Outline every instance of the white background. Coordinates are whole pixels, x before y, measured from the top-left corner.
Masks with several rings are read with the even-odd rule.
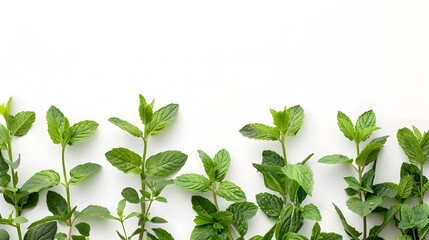
[[[429,129],[427,95],[429,84],[429,3],[425,1],[332,1],[200,1],[4,1],[0,2],[0,99],[3,103],[10,96],[14,96],[13,111],[32,110],[37,114],[36,123],[28,135],[15,141],[14,154],[22,153],[22,164],[19,170],[21,184],[35,172],[44,169],[60,170],[60,147],[52,143],[47,133],[45,114],[50,105],[58,106],[72,122],[91,119],[101,123],[97,133],[89,140],[69,148],[66,155],[68,168],[89,161],[103,165],[103,169],[91,179],[72,189],[72,203],[82,208],[89,204],[99,204],[107,207],[114,213],[123,187],[139,185],[137,176],[123,174],[109,164],[103,154],[112,148],[122,146],[141,152],[141,142],[109,123],[107,119],[115,115],[138,125],[138,92],[148,99],[156,98],[157,108],[173,101],[180,104],[179,117],[169,130],[149,142],[149,154],[169,149],[177,149],[189,154],[189,160],[180,173],[204,172],[196,151],[201,149],[213,155],[221,148],[228,148],[233,160],[228,178],[242,187],[250,201],[255,201],[255,194],[266,191],[261,176],[250,164],[261,161],[261,152],[265,149],[281,150],[279,143],[254,141],[242,137],[238,130],[249,122],[271,123],[269,108],[279,109],[299,103],[305,110],[305,123],[298,135],[287,142],[289,162],[298,162],[310,153],[316,153],[309,163],[315,173],[315,190],[312,198],[306,200],[318,206],[323,216],[322,229],[346,235],[330,202],[338,204],[352,224],[361,229],[360,218],[346,209],[343,176],[354,174],[347,166],[330,166],[318,164],[317,160],[326,154],[341,153],[351,156],[355,153],[354,145],[342,136],[336,125],[336,110],[342,110],[354,120],[364,111],[374,108],[380,128],[374,136],[391,135],[380,157],[376,182],[387,181],[398,182],[400,164],[406,160],[396,141],[396,129],[413,124],[424,130]],[[170,222],[164,226],[178,239],[188,239],[193,227],[194,212],[190,203],[191,194],[170,186],[165,193],[170,203],[155,205],[153,214],[166,217]],[[120,227],[116,222],[88,219],[92,224],[92,239],[116,239],[115,232]],[[250,223],[249,236],[266,232],[272,224],[260,211]],[[48,214],[42,194],[38,207],[23,214],[33,221]],[[382,234],[389,239],[397,238],[399,232],[391,226]],[[6,215],[12,210],[2,202],[0,206],[1,214]],[[308,235],[312,224],[307,222],[302,232]],[[127,223],[130,231],[136,224],[131,221]],[[371,218],[371,225],[381,221]],[[59,185],[54,190],[64,192]]]

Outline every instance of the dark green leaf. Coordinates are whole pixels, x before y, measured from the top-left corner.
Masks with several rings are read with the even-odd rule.
[[[383,183],[381,184],[377,184],[373,186],[374,193],[378,196],[383,197],[387,197],[392,199],[396,197],[398,193],[399,187],[399,186],[393,183]]]
[[[170,175],[176,172],[182,168],[185,163],[187,159],[187,155],[179,151],[165,151],[152,156],[147,159],[146,164],[146,173],[148,176],[161,177],[165,177]]]
[[[179,105],[177,104],[170,104],[164,107],[163,107],[156,111],[154,113],[151,120],[146,126],[145,132],[149,135],[153,136],[157,135],[162,132],[176,119],[179,107]]]
[[[101,169],[101,165],[89,162],[89,163],[82,164],[75,167],[70,171],[70,175],[71,177],[69,181],[69,184],[74,185],[84,180],[88,177],[92,175]]]
[[[192,174],[183,174],[177,177],[174,181],[176,185],[185,190],[197,192],[203,192],[210,191],[210,181],[202,175],[194,174],[190,173]]]
[[[174,240],[173,236],[165,230],[161,228],[154,228],[152,229],[156,235],[159,239],[160,240]]]
[[[307,166],[299,164],[288,164],[283,170],[286,175],[287,176],[291,179],[292,179],[298,182],[301,187],[311,196],[312,194],[313,187],[314,183],[314,179],[312,169]]]
[[[219,182],[223,181],[223,180],[225,177],[229,168],[231,160],[230,156],[227,150],[223,149],[222,149],[215,155],[213,159],[213,163],[215,168],[215,180]]]
[[[257,170],[263,174],[265,186],[269,189],[279,192],[282,196],[286,194],[286,190],[284,188],[284,181],[285,183],[287,177],[286,176],[283,172],[281,167],[264,164],[253,164],[253,165]]]
[[[401,177],[398,190],[398,194],[400,198],[405,199],[409,197],[411,195],[413,186],[413,177],[410,175],[406,176]]]
[[[91,229],[89,224],[84,222],[81,222],[75,225],[75,226],[79,233],[84,236],[89,237],[90,233],[90,231]]]
[[[340,218],[341,221],[344,229],[349,236],[352,237],[353,240],[359,240],[359,236],[362,235],[356,229],[348,224],[344,216],[339,208],[334,204],[333,204],[337,213]]]
[[[217,235],[218,233],[216,229],[211,225],[205,225],[203,226],[196,226],[193,230],[191,234],[190,240],[210,240],[212,236]]]
[[[371,240],[375,240],[388,223],[394,217],[401,207],[401,204],[397,204],[391,207],[390,207],[386,214],[385,214],[383,222],[381,225],[375,226],[372,228],[371,229],[369,233],[369,239]]]
[[[269,150],[264,150],[262,154],[262,164],[265,164],[270,165],[283,167],[284,165],[284,159],[277,153],[273,151]]]
[[[224,226],[226,226],[233,223],[233,214],[231,212],[227,211],[217,211],[219,212],[212,213],[211,216],[213,216],[216,221]]]
[[[346,156],[339,154],[334,154],[332,155],[328,155],[323,157],[318,161],[319,163],[332,164],[350,164],[354,161]]]
[[[36,117],[35,113],[30,111],[24,111],[18,113],[13,117],[13,121],[11,122],[10,131],[13,136],[22,136],[26,134],[30,129],[35,121]]]
[[[352,141],[356,139],[356,134],[354,130],[353,124],[348,116],[343,113],[340,111],[338,111],[337,118],[339,128],[343,133],[345,137]]]
[[[137,174],[141,172],[140,168],[142,159],[141,158],[138,154],[128,149],[124,148],[114,148],[105,154],[105,155],[107,159],[113,166],[126,173],[131,172]]]
[[[67,214],[68,210],[67,203],[65,199],[59,194],[53,191],[48,191],[46,199],[48,209],[52,214],[60,216],[64,216]]]
[[[5,240],[9,240],[10,238],[10,237],[7,231],[3,229],[0,229],[0,239]]]
[[[43,170],[39,172],[38,172],[23,184],[21,191],[28,192],[28,193],[39,192],[40,190],[52,187],[56,185],[60,182],[60,178],[59,174],[52,170]]]
[[[52,240],[54,237],[56,233],[57,229],[57,223],[55,222],[49,222],[37,226],[28,230],[24,237],[24,240]]]
[[[70,127],[69,132],[68,145],[73,145],[74,143],[88,139],[89,137],[93,135],[98,127],[98,123],[95,122],[90,120],[86,120],[77,123]]]
[[[429,155],[429,132],[425,132],[421,139],[420,141],[419,139],[419,144],[421,149],[422,149],[423,154],[427,159]]]
[[[214,181],[216,173],[215,165],[212,158],[203,151],[202,150],[198,150],[199,156],[203,164],[205,171],[207,175],[211,181]]]
[[[282,199],[272,194],[268,193],[260,193],[256,195],[256,200],[259,207],[265,214],[266,215],[271,218],[278,218],[280,215],[283,203]]]
[[[233,213],[233,223],[236,228],[239,232],[240,236],[244,236],[247,232],[248,230],[248,221],[255,216],[258,208],[255,204],[248,202],[243,202],[239,203],[234,203],[227,208],[227,211],[229,211]]]
[[[150,221],[153,223],[167,223],[168,221],[163,218],[159,217],[153,217]]]
[[[133,188],[129,187],[125,188],[124,188],[121,193],[125,200],[131,203],[136,203],[134,204],[140,203],[140,198],[137,191]]]
[[[213,213],[217,211],[216,206],[209,200],[203,197],[199,196],[192,196],[191,200],[192,204],[192,208],[196,211],[198,215],[205,214],[209,214]]]
[[[300,229],[301,225],[301,215],[299,209],[294,206],[290,204],[287,204],[282,210],[281,212],[279,221],[277,223],[275,233],[276,239],[280,239],[289,232],[296,232]]]
[[[233,183],[229,181],[225,181],[221,183],[220,183],[216,191],[216,194],[221,197],[224,198],[229,201],[237,202],[241,202],[246,201],[246,197],[245,194],[241,188]]]
[[[409,159],[411,163],[424,163],[428,160],[427,159],[424,155],[419,143],[417,139],[409,128],[404,128],[400,129],[399,129],[397,133],[397,137],[399,144],[402,148]]]
[[[279,140],[279,132],[276,128],[262,124],[256,123],[252,124],[249,124],[240,129],[240,133],[244,136],[252,139],[261,140]]]
[[[370,110],[360,115],[356,123],[356,128],[360,134],[359,139],[360,141],[364,141],[370,136],[372,132],[378,129],[375,125],[376,123],[376,118],[375,113],[371,110]]]
[[[108,119],[109,121],[118,127],[132,135],[139,138],[143,137],[143,133],[142,132],[139,128],[132,124],[127,121],[121,119],[116,117],[113,117]]]
[[[371,159],[370,160],[369,156],[374,156],[370,154],[374,153],[372,152],[377,152],[378,154],[379,150],[384,146],[382,144],[378,143],[369,143],[369,144],[365,146],[365,147],[359,154],[356,159],[356,164],[359,166],[365,166],[375,160],[377,156],[376,156]]]

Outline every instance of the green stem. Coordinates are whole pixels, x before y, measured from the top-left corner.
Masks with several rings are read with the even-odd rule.
[[[367,220],[366,216],[364,216],[362,217],[363,233],[363,240],[366,240],[367,238]],[[359,183],[362,184],[362,177],[364,169],[364,167],[359,166],[357,167],[358,171]],[[365,194],[365,193],[362,189],[360,192],[360,198],[362,202],[364,202],[366,197]],[[360,146],[359,142],[355,141],[357,156],[360,154]]]
[[[284,162],[284,166],[286,167],[288,165],[287,158],[285,142],[286,139],[285,136],[282,136],[280,142],[282,147],[282,151]],[[284,183],[286,188],[285,191],[285,195],[283,197],[284,205],[287,204],[287,197],[289,189],[289,180],[287,176],[285,178],[285,183]]]
[[[142,171],[140,175],[141,185],[141,191],[144,192],[146,191],[146,186],[145,182],[146,178],[145,169],[145,164],[147,152],[147,148],[148,140],[147,141],[144,137],[143,139],[143,145],[142,164],[141,169]],[[144,199],[142,200],[140,204],[141,210],[141,214],[145,217],[147,213],[148,215],[149,207],[147,212],[146,210],[146,203]],[[145,222],[144,220],[141,226],[141,232],[138,239],[141,240],[143,239],[143,237],[145,229]]]
[[[18,201],[16,192],[13,193],[14,199],[15,217],[19,217],[20,215],[20,210],[18,205]],[[11,167],[11,171],[13,187],[16,188],[17,186],[18,176],[18,172],[14,172],[16,171]],[[13,162],[12,144],[12,140],[10,140],[11,141],[7,144],[8,146],[8,153],[9,161]],[[17,233],[18,237],[19,240],[22,240],[22,235],[21,228],[20,224],[16,224]],[[12,139],[13,136],[10,136],[10,139]]]
[[[216,182],[213,182],[211,191],[212,191],[213,200],[217,211],[219,211],[219,207],[216,194],[216,189],[217,187]],[[228,239],[231,240],[233,240],[233,237],[231,233],[229,228],[227,228]]]
[[[62,170],[63,174],[64,182],[63,184],[66,190],[67,204],[67,208],[69,213],[71,210],[71,204],[70,189],[69,185],[68,180],[66,169],[65,158],[65,153],[66,145],[64,144],[62,144],[61,156],[62,164]],[[70,240],[71,238],[72,229],[73,225],[73,221],[70,219],[69,218],[66,222],[68,227],[67,236],[67,240]]]
[[[422,162],[420,165],[420,196],[419,203],[422,204],[423,204],[424,197],[423,186],[423,170],[424,166]]]
[[[285,143],[285,137],[279,142],[281,142],[282,150],[284,160],[284,164],[286,167],[288,163],[287,160],[286,150]]]
[[[124,224],[124,221],[121,219],[120,221],[124,234],[125,239],[129,239],[128,238]]]

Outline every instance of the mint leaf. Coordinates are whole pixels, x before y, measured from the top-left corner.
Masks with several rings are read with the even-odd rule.
[[[24,240],[52,240],[54,237],[56,233],[57,229],[57,223],[55,222],[49,222],[37,226],[28,230],[24,237]]]
[[[252,124],[249,124],[245,125],[241,130],[240,128],[240,133],[244,136],[252,139],[261,140],[271,140],[271,141],[275,140],[279,140],[279,132],[276,128],[262,124],[256,123]]]
[[[286,204],[282,210],[280,215],[279,220],[276,225],[275,232],[276,239],[280,239],[288,233],[291,232],[296,232],[300,229],[301,225],[301,215],[299,209],[294,206],[290,204]]]
[[[191,200],[192,204],[192,208],[196,211],[198,215],[207,214],[211,214],[217,211],[216,206],[209,200],[203,197],[199,196],[192,196]]]
[[[233,183],[229,181],[225,181],[220,183],[216,191],[216,194],[221,197],[224,198],[229,201],[237,202],[241,202],[246,201],[246,197],[245,194],[241,188]]]
[[[75,211],[74,215],[76,219],[83,216],[88,217],[100,217],[104,218],[110,216],[110,213],[108,209],[104,207],[95,205],[89,205],[89,206],[82,210],[81,212]]]
[[[63,135],[65,131],[69,129],[69,124],[68,120],[60,110],[54,106],[51,106],[48,111],[46,117],[48,125],[48,132],[50,136],[50,137],[55,144],[59,144],[62,143],[63,139]]]
[[[94,134],[99,124],[95,122],[90,120],[86,120],[77,123],[70,127],[69,132],[68,145],[72,145],[77,142],[85,140]]]
[[[405,199],[411,196],[413,185],[413,177],[409,175],[407,176],[405,176],[401,177],[398,190],[398,194],[400,198]]]
[[[279,217],[282,209],[283,204],[283,200],[275,195],[268,193],[260,193],[256,195],[256,200],[259,207],[268,217],[273,218],[275,219]]]
[[[270,165],[283,167],[284,165],[284,159],[277,153],[273,151],[269,150],[264,150],[262,154],[262,164],[265,164]]]
[[[345,137],[352,141],[356,139],[356,134],[354,130],[353,124],[349,117],[347,115],[340,111],[338,111],[337,118],[339,128],[343,133]]]
[[[187,159],[187,155],[179,151],[165,151],[152,156],[147,159],[146,164],[146,173],[148,176],[161,177],[165,177],[170,175],[176,172],[182,168],[185,163]]]
[[[377,143],[369,143],[369,144],[365,146],[365,147],[359,154],[356,159],[356,164],[359,166],[365,166],[375,160],[377,156],[370,158],[370,156],[375,156],[370,154],[377,152],[378,154],[379,150],[383,147],[383,144]]]
[[[7,231],[3,229],[0,229],[0,239],[5,240],[10,240],[10,237]]]
[[[411,131],[407,128],[401,128],[403,129],[399,129],[397,133],[397,137],[399,144],[402,148],[409,159],[411,163],[422,163],[424,164],[427,160],[424,155],[419,143],[417,139]]]
[[[53,215],[60,216],[64,216],[67,214],[68,210],[68,206],[66,200],[59,194],[53,191],[48,191],[46,198],[46,201],[48,209]]]
[[[311,196],[312,194],[313,187],[314,183],[314,179],[312,169],[307,166],[299,164],[288,164],[284,169],[283,167],[283,172],[291,179],[297,181],[300,186],[307,192],[307,194]]]
[[[13,136],[17,136],[19,137],[25,135],[30,129],[35,121],[36,117],[35,113],[30,111],[25,111],[17,113],[13,118],[13,121],[11,122],[10,131]]]
[[[111,117],[113,118],[109,118],[109,121],[118,127],[132,135],[139,138],[143,137],[143,133],[142,132],[139,128],[132,124],[126,121],[116,117]]]
[[[23,184],[21,191],[30,193],[39,192],[40,190],[52,187],[56,185],[60,182],[60,178],[59,174],[52,170],[44,170],[39,172],[38,172]]]
[[[288,109],[290,117],[290,121],[286,135],[289,136],[295,136],[301,128],[304,120],[304,111],[303,109],[299,104]]]
[[[134,204],[140,203],[140,198],[137,191],[133,188],[129,187],[125,188],[124,188],[121,193],[125,200],[130,203],[136,203]]]
[[[239,203],[234,203],[230,205],[227,209],[227,211],[229,211],[233,213],[233,223],[234,225],[237,229],[240,235],[240,236],[244,236],[247,233],[248,229],[248,221],[256,215],[258,209],[256,205],[252,203],[248,202],[241,202]]]
[[[174,240],[173,236],[165,230],[161,228],[155,228],[151,229],[153,230],[157,237],[161,240]]]
[[[214,181],[216,176],[215,177],[216,173],[215,165],[212,158],[205,153],[204,151],[200,150],[198,150],[199,156],[203,164],[205,171],[207,175],[211,181]]]
[[[366,216],[382,203],[382,198],[378,196],[372,196],[363,201],[358,198],[351,198],[347,201],[347,205],[350,210],[362,217]]]
[[[159,110],[155,111],[150,122],[146,125],[146,129],[147,134],[153,136],[157,135],[162,132],[176,119],[179,107],[179,105],[177,104],[170,104],[166,106],[159,109]]]
[[[349,157],[339,154],[332,154],[334,155],[329,155],[325,156],[318,160],[319,163],[330,164],[351,164],[353,161],[354,160],[349,158]]]
[[[99,171],[101,169],[101,165],[89,162],[89,163],[82,164],[75,167],[70,171],[70,175],[71,177],[69,181],[69,184],[74,185],[84,180],[88,177]]]
[[[196,226],[193,230],[191,234],[190,240],[207,240],[212,239],[212,236],[216,236],[218,233],[218,231],[212,226],[214,225],[205,225],[203,226]]]
[[[142,163],[141,164],[142,161],[141,156],[136,153],[128,149],[124,148],[114,148],[105,154],[105,155],[107,159],[113,166],[122,171],[126,173],[130,172],[132,173],[139,174],[141,171],[140,167]]]
[[[79,233],[84,236],[87,237],[89,237],[90,233],[90,229],[91,229],[89,224],[84,222],[81,222],[75,225],[75,226]]]
[[[225,177],[229,168],[231,160],[231,158],[227,150],[223,149],[222,149],[215,155],[213,159],[213,163],[215,167],[215,180],[219,182],[223,181],[223,180]]]
[[[203,192],[210,191],[210,181],[202,175],[190,173],[191,174],[183,174],[177,177],[174,181],[176,185],[182,189],[189,191],[198,192]]]
[[[322,219],[319,209],[313,204],[309,204],[305,206],[304,205],[303,213],[303,217],[306,219],[317,221],[321,221]]]
[[[333,204],[338,215],[339,216],[342,223],[344,229],[349,236],[352,237],[353,240],[359,240],[359,236],[362,234],[359,232],[353,227],[348,224],[344,216],[339,208],[334,204]]]

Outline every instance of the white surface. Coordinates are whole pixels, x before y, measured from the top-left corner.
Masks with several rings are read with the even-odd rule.
[[[316,203],[323,215],[322,228],[326,231],[336,231],[345,235],[331,202],[338,204],[351,222],[361,230],[360,220],[346,208],[343,177],[353,172],[344,166],[328,166],[315,163],[318,158],[331,153],[355,154],[353,144],[343,137],[336,125],[336,112],[340,109],[354,119],[365,110],[374,108],[380,129],[375,135],[392,135],[380,157],[376,181],[398,181],[400,163],[405,160],[395,138],[397,128],[414,124],[424,130],[429,129],[427,96],[429,69],[429,3],[425,1],[315,1],[22,1],[1,1],[0,9],[0,100],[5,102],[10,95],[14,97],[13,110],[34,110],[37,115],[37,122],[27,136],[15,141],[14,152],[22,154],[21,183],[37,170],[51,168],[60,171],[60,148],[50,141],[46,128],[45,113],[50,105],[57,105],[73,123],[87,118],[101,123],[96,135],[86,142],[70,148],[67,153],[68,167],[92,160],[103,165],[103,170],[86,183],[72,189],[72,202],[82,207],[90,203],[104,205],[114,212],[123,186],[138,186],[138,177],[120,173],[105,160],[104,153],[114,147],[122,146],[141,151],[139,141],[107,122],[108,117],[117,116],[138,124],[138,92],[150,99],[156,98],[157,107],[173,102],[180,103],[179,117],[173,126],[164,134],[150,141],[149,154],[168,149],[178,149],[188,154],[190,159],[180,173],[203,172],[196,150],[201,149],[211,154],[222,148],[228,148],[233,160],[228,178],[243,187],[250,201],[255,201],[255,194],[266,191],[261,177],[250,163],[260,162],[262,149],[280,150],[279,143],[248,140],[237,131],[249,122],[272,123],[268,109],[301,104],[305,110],[306,118],[301,132],[287,143],[290,162],[298,162],[313,151],[316,155],[309,164],[314,170],[316,182],[314,196],[306,201]],[[164,226],[178,239],[188,239],[193,226],[194,213],[190,203],[190,194],[171,187],[166,192],[170,204],[154,206],[153,214],[166,217],[171,222]],[[116,239],[115,232],[120,226],[114,222],[94,220],[91,239]],[[264,233],[272,223],[261,212],[250,222],[249,236]],[[43,195],[37,208],[24,214],[33,222],[47,213]],[[399,232],[388,230],[384,235],[391,240]],[[5,215],[11,210],[1,202],[1,213]],[[302,231],[308,235],[312,224],[308,222]],[[129,230],[135,223],[128,222]]]

